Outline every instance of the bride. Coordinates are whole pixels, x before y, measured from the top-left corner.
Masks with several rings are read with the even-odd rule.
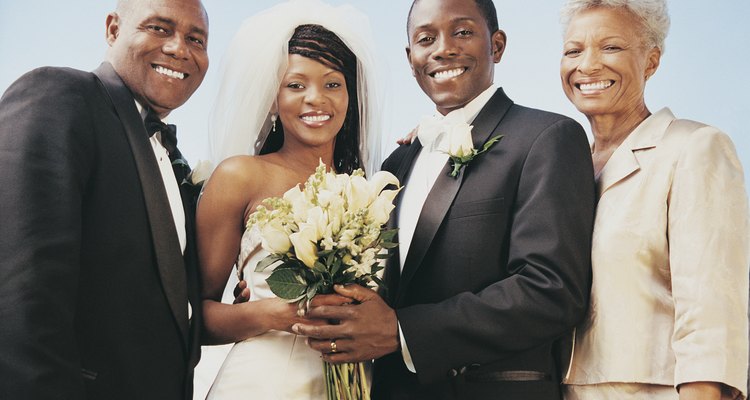
[[[235,342],[209,392],[208,399],[258,398],[319,399],[325,397],[323,366],[318,353],[305,345],[304,340],[291,332],[291,326],[302,318],[297,315],[297,306],[274,296],[265,281],[271,271],[254,272],[256,264],[268,254],[262,249],[257,229],[245,229],[247,218],[265,198],[279,196],[292,187],[305,181],[321,160],[338,173],[349,173],[364,166],[370,173],[378,158],[379,142],[374,125],[373,60],[368,52],[372,47],[366,17],[349,6],[333,7],[315,0],[296,1],[279,5],[245,20],[227,52],[219,94],[211,118],[210,134],[213,159],[222,161],[207,182],[197,210],[197,234],[202,273],[205,343],[216,344]],[[235,264],[241,279],[247,280],[250,302],[238,304],[221,304],[222,292]]]

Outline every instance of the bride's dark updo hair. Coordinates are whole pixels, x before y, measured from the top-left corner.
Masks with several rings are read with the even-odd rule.
[[[357,58],[336,34],[319,25],[307,24],[297,27],[289,42],[289,54],[297,54],[314,60],[343,74],[345,79],[348,96],[348,104],[346,116],[343,125],[336,137],[333,157],[335,170],[339,173],[350,173],[358,168],[363,168],[359,152],[359,133],[360,125],[357,92]],[[284,139],[282,124],[278,120],[276,131],[268,136],[259,154],[265,154],[277,151],[282,147]]]

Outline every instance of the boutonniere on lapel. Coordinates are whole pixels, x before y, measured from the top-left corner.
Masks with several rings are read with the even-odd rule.
[[[479,149],[473,147],[473,141],[471,132],[474,126],[465,123],[453,123],[450,129],[452,131],[447,133],[447,150],[441,150],[445,153],[448,154],[451,162],[452,170],[449,174],[451,177],[456,178],[463,167],[465,166],[475,158],[489,150],[493,145],[502,139],[503,135],[496,135],[490,139]]]
[[[184,158],[180,157],[172,161],[172,166],[175,171],[182,170],[182,174],[178,175],[185,177],[180,181],[178,182],[180,186],[186,188],[196,201],[201,192],[204,184],[213,170],[213,166],[211,162],[206,160],[202,160],[198,161],[195,167],[191,170],[187,162]],[[174,175],[178,176],[177,171]]]
[[[213,165],[210,161],[204,160],[199,160],[196,165],[188,175],[186,181],[190,184],[194,186],[202,186],[208,178],[213,170]]]

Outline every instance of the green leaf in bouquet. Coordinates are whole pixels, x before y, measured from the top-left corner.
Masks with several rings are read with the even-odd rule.
[[[386,289],[386,286],[384,281],[377,276],[373,274],[371,277],[372,281],[373,281],[381,288]]]
[[[324,264],[319,261],[315,261],[313,268],[313,270],[322,274],[327,274],[328,272],[328,268]]]
[[[398,243],[390,242],[383,242],[379,245],[384,248],[387,249],[392,249],[398,247]]]
[[[270,254],[263,259],[258,262],[256,267],[255,272],[261,272],[271,265],[286,258],[285,255],[279,254]]]
[[[344,273],[343,273],[340,278],[336,280],[336,283],[342,284],[346,284],[351,283],[356,281],[356,275],[354,271],[348,271]]]
[[[302,277],[292,268],[286,267],[288,268],[276,268],[266,280],[272,292],[277,296],[284,299],[295,299],[304,296],[306,290],[308,286]]]
[[[389,253],[380,253],[375,256],[376,259],[384,260],[389,258],[393,255]]]
[[[328,264],[331,265],[330,271],[332,277],[337,275],[340,270],[342,265],[343,265],[342,260],[339,258],[334,258],[331,263]]]
[[[320,285],[316,284],[309,287],[308,286],[306,293],[306,297],[308,302],[312,300],[315,295],[318,294],[319,286]]]
[[[390,229],[382,230],[379,237],[379,240],[385,242],[391,242],[397,233],[398,232],[398,228],[394,228],[396,229]]]

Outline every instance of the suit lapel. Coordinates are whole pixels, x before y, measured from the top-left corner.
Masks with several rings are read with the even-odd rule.
[[[451,206],[461,186],[467,170],[471,169],[471,163],[463,168],[457,177],[449,177],[452,168],[449,161],[447,162],[434,184],[424,204],[418,220],[401,275],[399,286],[394,304],[398,304],[403,300],[409,283],[422,263],[431,243]],[[498,89],[489,101],[482,109],[473,122],[472,137],[475,148],[480,148],[490,137],[512,104],[511,100],[505,95],[502,89]],[[414,162],[413,158],[409,160],[409,167]]]
[[[131,93],[121,80],[109,63],[104,63],[94,71],[104,86],[120,118],[133,154],[137,170],[142,186],[157,263],[163,289],[174,317],[183,337],[183,344],[187,347],[188,331],[187,304],[188,300],[187,289],[187,281],[184,263],[166,192],[159,168],[148,140],[148,136],[138,113]]]
[[[612,155],[601,172],[597,185],[598,193],[598,198],[602,196],[604,192],[619,182],[625,179],[640,170],[640,164],[636,156],[636,152],[649,150],[655,148],[669,125],[676,118],[669,110],[665,108],[645,120],[634,130],[628,136]]]

